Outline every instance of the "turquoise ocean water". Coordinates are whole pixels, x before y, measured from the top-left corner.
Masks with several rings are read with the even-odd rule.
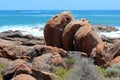
[[[42,37],[43,33],[36,29],[41,28],[43,28],[48,20],[55,15],[65,10],[0,10],[0,32],[10,30],[20,30],[27,33],[35,35],[39,34],[36,32],[40,32],[40,33]],[[120,27],[120,10],[71,10],[71,11],[76,19],[84,18],[88,19],[91,23],[95,25],[98,24],[106,25],[111,26]]]

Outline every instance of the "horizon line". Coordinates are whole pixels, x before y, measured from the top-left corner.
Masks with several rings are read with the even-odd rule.
[[[1,9],[0,10],[52,10],[54,9]],[[90,11],[95,10],[114,10],[112,11],[116,10],[120,10],[120,9],[76,9],[77,10],[86,10]],[[60,9],[55,9],[54,10],[63,11],[63,10],[70,11],[68,10],[72,11],[73,9],[62,9],[64,10]],[[75,10],[75,9],[74,9],[74,10]]]

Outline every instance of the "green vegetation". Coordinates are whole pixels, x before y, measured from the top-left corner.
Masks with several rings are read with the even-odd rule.
[[[53,71],[58,77],[54,80],[65,80],[65,79],[67,76],[67,70],[61,67],[55,67],[54,66]]]
[[[67,63],[71,65],[70,69],[68,70],[65,69],[61,67],[53,67],[53,71],[58,77],[53,80],[120,80],[120,64],[116,64],[111,66],[107,68],[106,69],[95,65],[92,63],[92,60],[82,57],[77,59],[75,58],[64,58],[64,59]]]
[[[65,61],[69,64],[71,65],[77,63],[77,60],[74,58],[65,58]]]
[[[96,67],[97,71],[104,76],[106,75],[106,72],[104,68],[97,66]]]
[[[115,64],[111,66],[106,69],[106,76],[111,77],[120,77],[120,64]]]

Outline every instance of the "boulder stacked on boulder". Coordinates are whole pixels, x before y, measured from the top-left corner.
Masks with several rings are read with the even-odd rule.
[[[48,21],[45,27],[44,31],[44,35],[46,44],[50,46],[54,46],[62,48],[68,51],[78,51],[85,52],[87,57],[92,57],[90,58],[94,59],[94,63],[100,66],[106,66],[110,64],[110,63],[115,57],[120,56],[119,50],[120,50],[119,46],[120,42],[119,42],[115,44],[111,47],[102,41],[101,37],[97,34],[95,26],[91,25],[89,21],[86,19],[74,20],[74,19],[73,15],[70,12],[66,11],[68,12],[63,12],[57,15]],[[65,17],[66,16],[68,17]],[[67,19],[68,18],[70,19]]]
[[[62,48],[68,51],[73,51],[75,50],[85,52],[90,56],[90,54],[93,48],[97,46],[100,43],[102,43],[102,40],[97,34],[94,30],[93,27],[88,20],[84,19],[78,20],[74,20],[73,16],[70,15],[73,15],[69,12],[63,12],[61,13],[49,20],[45,27],[44,31],[44,35],[45,39],[47,45],[52,46],[54,46]],[[68,17],[65,17],[66,16]],[[62,21],[63,20],[65,21]]]

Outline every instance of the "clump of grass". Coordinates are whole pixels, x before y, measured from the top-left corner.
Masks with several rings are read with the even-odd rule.
[[[113,64],[113,65],[107,68],[106,71],[106,76],[111,77],[120,77],[120,64]]]
[[[53,71],[58,77],[54,79],[57,80],[64,80],[67,76],[67,70],[61,67],[53,67]]]
[[[96,67],[97,71],[104,76],[106,75],[106,72],[104,68],[97,66]]]
[[[77,60],[74,58],[65,58],[65,61],[69,64],[71,65],[77,63]]]

